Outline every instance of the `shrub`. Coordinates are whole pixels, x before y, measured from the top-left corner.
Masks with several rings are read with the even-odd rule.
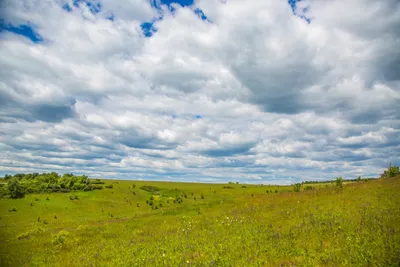
[[[146,185],[139,188],[143,190],[154,194],[154,193],[158,193],[159,189],[160,190],[159,188],[155,186],[150,186]]]
[[[278,190],[275,190],[275,193],[278,193]]]
[[[336,187],[336,188],[341,189],[343,188],[343,178],[341,177],[337,177],[335,181]]]
[[[91,185],[86,185],[83,189],[83,191],[92,191],[93,190],[93,186]]]
[[[25,239],[29,237],[31,233],[30,231],[26,232],[25,232],[18,235],[17,238],[18,240]]]
[[[25,189],[19,182],[17,179],[18,178],[12,178],[11,181],[8,182],[8,190],[11,198],[15,198],[13,199],[19,198],[23,198],[25,195],[26,190]]]
[[[305,190],[313,190],[313,187],[311,186],[307,186],[306,185]]]
[[[49,197],[46,197],[46,200],[49,200]]]
[[[63,230],[58,233],[59,234],[53,235],[53,238],[52,243],[56,245],[62,245],[66,242],[69,235],[69,233],[67,231]]]
[[[99,185],[92,185],[92,189],[94,190],[98,190],[103,189],[103,186]]]
[[[113,184],[109,184],[111,185],[106,185],[105,188],[112,189],[113,188]]]
[[[241,188],[246,188],[245,184],[244,186],[243,184]]]
[[[298,183],[297,183],[293,185],[293,188],[294,192],[300,192],[302,184]]]
[[[31,232],[37,233],[35,234],[39,234],[44,232],[44,229],[39,226],[38,226]]]
[[[182,198],[180,196],[176,196],[175,201],[174,199],[174,203],[177,202],[179,204],[183,202]]]
[[[17,212],[17,211],[16,207],[12,206],[14,207],[8,209],[8,212]]]
[[[42,228],[38,226],[34,229],[32,229],[26,232],[19,234],[17,237],[18,240],[25,239],[29,237],[33,234],[39,234],[43,232],[44,232],[43,228]]]
[[[382,175],[381,173],[381,178],[386,178],[395,177],[399,175],[400,175],[400,167],[398,166],[392,165],[390,162],[387,169],[387,171],[386,169]]]

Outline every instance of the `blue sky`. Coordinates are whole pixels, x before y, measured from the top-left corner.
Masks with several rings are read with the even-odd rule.
[[[267,183],[288,184],[304,180],[331,179],[340,175],[346,178],[378,176],[389,162],[399,164],[400,126],[398,109],[400,77],[397,71],[400,55],[397,49],[400,5],[394,0],[369,4],[358,1],[285,1],[279,0],[242,2],[237,0],[161,1],[136,0],[128,2],[115,0],[67,1],[6,1],[1,2],[0,25],[0,150],[0,176],[8,173],[50,171],[84,173],[94,177],[183,181]]]
[[[6,24],[2,18],[0,26],[0,30],[4,31],[8,31],[25,36],[35,43],[42,42],[43,38],[37,33],[32,25],[26,24],[18,25]],[[151,6],[157,10],[161,10],[162,6],[166,6],[171,13],[174,13],[174,5],[179,5],[182,7],[190,7],[194,5],[194,0],[182,0],[178,1],[166,0],[162,0],[160,1],[150,1]],[[79,8],[80,5],[86,5],[93,14],[99,13],[102,8],[101,2],[93,1],[95,2],[87,1],[75,0],[70,3],[66,3],[61,6],[65,11],[70,12],[72,11],[72,7]],[[143,22],[142,21],[141,26],[143,33],[146,37],[151,37],[157,30],[154,26],[154,22],[162,20],[162,14],[153,18],[149,21]],[[206,14],[199,8],[194,8],[193,12],[198,15],[200,19],[208,21]],[[296,14],[296,4],[300,0],[288,0],[288,4],[291,8],[295,16]],[[112,13],[110,13],[109,19],[114,20],[114,17]],[[308,18],[304,16],[299,16],[307,20],[305,21],[311,22]]]

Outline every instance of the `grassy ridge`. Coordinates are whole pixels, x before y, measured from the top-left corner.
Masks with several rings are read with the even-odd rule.
[[[289,187],[246,185],[246,189],[236,184],[226,185],[183,183],[124,181],[106,181],[113,184],[113,189],[73,193],[79,198],[71,200],[70,194],[55,193],[27,195],[24,199],[0,199],[0,266],[282,266],[348,265],[353,266],[399,266],[400,260],[400,177],[345,184],[343,190],[337,190],[332,186],[296,193]],[[182,203],[176,202],[177,196],[182,199]],[[152,199],[153,205],[146,204]]]

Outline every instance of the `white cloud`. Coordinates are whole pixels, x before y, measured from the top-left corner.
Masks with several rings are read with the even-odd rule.
[[[126,2],[102,0],[100,13],[92,13],[84,1],[75,7],[71,1],[3,1],[1,15],[7,24],[16,26],[30,23],[35,31],[43,37],[43,42],[35,43],[24,37],[5,30],[0,37],[0,146],[2,150],[0,174],[11,172],[52,170],[85,173],[98,177],[210,181],[227,181],[234,180],[290,183],[299,180],[330,178],[341,175],[349,179],[359,175],[377,176],[389,161],[400,163],[400,120],[397,103],[400,99],[400,54],[397,48],[400,42],[400,3],[393,1],[368,3],[360,0],[342,1],[302,1],[296,12],[312,19],[310,24],[294,14],[286,1],[253,1],[245,5],[240,1],[198,0],[193,7],[176,7],[173,15],[164,7],[156,9],[146,1],[134,0]],[[153,25],[157,30],[150,39],[144,36],[140,25],[162,15]],[[193,11],[200,7],[209,20],[201,20]],[[70,4],[70,13],[61,8],[64,3]]]

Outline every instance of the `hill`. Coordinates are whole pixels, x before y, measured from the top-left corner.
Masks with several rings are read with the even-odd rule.
[[[400,177],[346,183],[341,190],[333,184],[321,187],[311,185],[312,189],[293,193],[293,187],[231,184],[209,184],[103,180],[105,189],[89,191],[31,193],[20,199],[0,198],[0,266],[298,266],[339,265],[364,266],[368,265],[385,266],[399,266],[400,259]]]

